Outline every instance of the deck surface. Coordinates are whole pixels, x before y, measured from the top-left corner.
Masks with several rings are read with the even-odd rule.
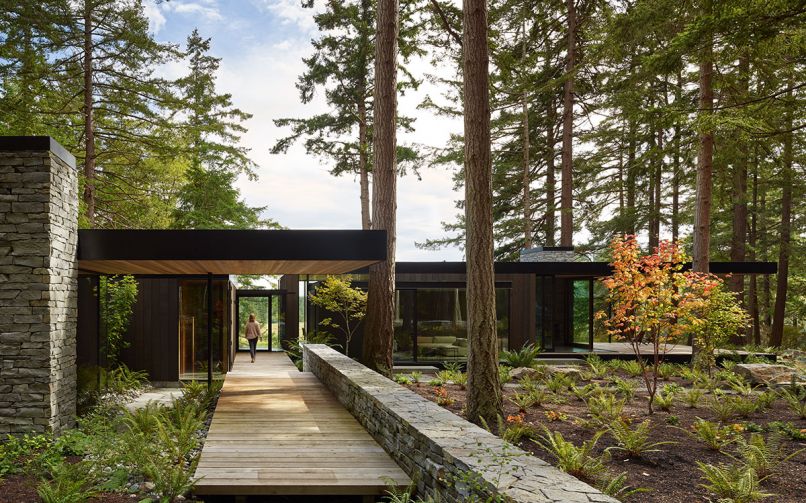
[[[232,371],[227,374],[195,475],[201,478],[194,489],[198,495],[381,495],[390,485],[407,486],[411,481],[392,459],[313,374],[298,371],[284,353],[258,353],[256,363],[252,364],[248,354],[238,353]]]

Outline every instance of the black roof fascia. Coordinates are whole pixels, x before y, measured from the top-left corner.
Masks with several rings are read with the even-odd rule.
[[[79,230],[78,249],[78,260],[253,260],[268,261],[272,260],[323,261],[381,261],[386,259],[386,230],[360,230]]]
[[[76,168],[76,157],[54,139],[49,136],[0,136],[0,151],[12,152],[25,151],[51,151],[63,161],[73,168]]]
[[[612,270],[611,266],[605,262],[496,262],[494,266],[496,274],[568,275],[601,277],[611,274]],[[396,262],[396,274],[466,274],[466,262]],[[773,274],[777,272],[777,262],[710,262],[710,269],[713,274]],[[364,268],[354,273],[365,273],[368,269]],[[691,264],[686,264],[683,269],[690,269]]]

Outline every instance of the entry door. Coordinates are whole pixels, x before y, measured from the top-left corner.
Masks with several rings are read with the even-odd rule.
[[[255,320],[260,325],[262,337],[257,346],[257,350],[268,351],[282,351],[281,341],[285,335],[285,317],[284,292],[276,290],[249,290],[237,292],[238,322],[238,350],[248,350],[249,346],[245,334],[245,328],[251,314],[255,314]]]

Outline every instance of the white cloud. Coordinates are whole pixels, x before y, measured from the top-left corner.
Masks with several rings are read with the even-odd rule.
[[[190,15],[196,15],[208,21],[219,21],[224,19],[219,10],[217,3],[213,0],[204,0],[197,2],[189,2],[174,0],[162,3],[163,9],[174,13]]]
[[[159,6],[155,2],[154,0],[150,0],[144,3],[144,11],[149,23],[149,30],[153,33],[159,33],[166,23],[166,19],[162,13]]]
[[[305,32],[312,30],[315,26],[313,16],[321,10],[321,5],[315,4],[313,8],[303,8],[301,4],[300,0],[257,0],[256,5],[260,8],[267,10],[282,20],[283,24],[293,24]]]

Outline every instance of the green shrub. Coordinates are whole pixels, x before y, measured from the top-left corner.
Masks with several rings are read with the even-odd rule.
[[[628,361],[623,361],[620,367],[625,372],[632,377],[639,377],[643,375],[643,371],[642,367],[638,361],[634,360],[626,360]]]
[[[675,364],[669,363],[661,363],[658,367],[658,375],[662,380],[667,380],[674,376],[679,375],[680,372],[679,367],[681,366]]]
[[[782,446],[780,433],[775,433],[771,434],[766,438],[762,435],[758,433],[753,433],[747,440],[740,438],[738,442],[738,451],[741,461],[748,467],[753,469],[762,480],[770,475],[772,475],[778,465],[800,454],[805,449],[800,449],[785,456]]]
[[[455,373],[453,377],[453,383],[461,387],[459,388],[465,390],[467,384],[468,376],[466,373],[460,371]]]
[[[436,373],[436,377],[443,385],[449,382],[453,382],[455,376],[460,371],[450,370],[442,370]]]
[[[617,399],[614,394],[602,393],[588,399],[586,403],[590,416],[599,423],[604,425],[608,425],[621,418],[626,401]]]
[[[605,469],[606,456],[594,456],[593,452],[596,445],[603,432],[597,432],[591,440],[585,441],[579,446],[575,446],[572,442],[565,440],[561,432],[557,431],[553,432],[543,426],[543,433],[534,441],[556,459],[557,468],[576,477],[591,480],[595,480]]]
[[[704,390],[697,388],[692,388],[683,393],[683,401],[687,404],[689,408],[696,408],[698,405],[704,394]]]
[[[106,380],[105,384],[108,391],[119,394],[124,394],[142,389],[148,381],[148,374],[144,371],[132,371],[126,365],[123,364],[106,372]]]
[[[419,371],[412,371],[410,375],[411,378],[414,383],[418,384],[421,382],[423,374]]]
[[[670,415],[665,418],[665,422],[670,425],[674,426],[678,426],[680,424],[680,420],[678,416],[674,415]]]
[[[615,477],[601,477],[601,481],[597,486],[600,491],[606,495],[617,499],[623,501],[636,494],[640,493],[649,492],[650,490],[646,488],[634,488],[626,483],[627,481],[627,472],[623,472]]]
[[[37,493],[44,503],[83,503],[97,494],[94,478],[89,469],[89,464],[84,462],[70,463],[62,461],[53,465],[49,479],[41,482],[36,486]]]
[[[693,436],[714,451],[720,451],[735,440],[734,435],[734,431],[729,427],[725,426],[721,426],[715,423],[699,418],[692,424]]]
[[[660,452],[659,446],[671,444],[675,442],[650,442],[651,424],[650,420],[646,420],[637,425],[633,428],[622,419],[618,419],[609,425],[608,431],[617,444],[617,445],[607,449],[623,451],[629,458],[640,458],[645,454],[651,452]]]
[[[507,365],[513,368],[526,367],[532,367],[540,352],[540,348],[532,344],[527,344],[520,349],[509,351],[501,351],[501,359],[506,362]]]
[[[396,383],[400,384],[407,385],[412,383],[410,377],[404,374],[394,374],[393,379]]]
[[[791,422],[777,421],[773,421],[767,424],[767,430],[771,432],[777,432],[795,441],[806,441],[806,433]]]
[[[608,375],[609,371],[608,367],[603,360],[597,354],[592,354],[586,357],[586,362],[589,368],[589,370],[593,378],[601,379],[606,377]]]
[[[623,379],[617,376],[613,376],[610,380],[616,388],[616,392],[621,395],[627,400],[632,400],[635,394],[637,387],[633,382]]]
[[[796,414],[801,419],[806,419],[806,390],[802,388],[796,390],[787,388],[781,390],[780,396],[785,400],[790,410]]]
[[[575,384],[574,379],[567,374],[559,372],[556,372],[546,383],[546,387],[554,393],[559,393],[566,390],[570,389]]]
[[[664,411],[668,411],[672,408],[674,400],[674,393],[670,393],[660,392],[653,398],[655,405],[660,409]]]
[[[755,471],[751,468],[745,466],[729,465],[721,465],[717,466],[703,463],[698,461],[697,464],[703,478],[707,483],[700,485],[722,500],[737,503],[749,503],[762,500],[773,495],[761,492],[760,481]]]
[[[504,365],[499,365],[498,370],[500,383],[502,386],[507,383],[511,382],[512,378],[510,373],[511,367]]]

